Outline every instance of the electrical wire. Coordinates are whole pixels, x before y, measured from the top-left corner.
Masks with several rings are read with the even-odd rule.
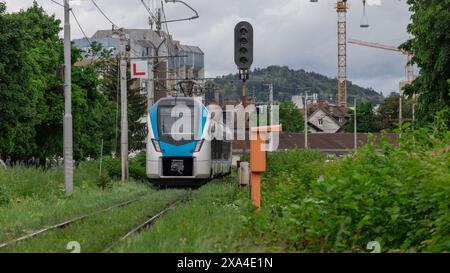
[[[170,35],[170,34],[166,18],[166,14],[165,13],[163,1],[161,1],[161,8],[164,20],[165,28],[166,26],[166,31],[168,35],[169,37]]]
[[[73,13],[73,9],[70,9],[71,12],[80,30],[84,36],[88,43],[91,48],[92,46],[92,44],[90,40],[87,36],[85,32],[77,18],[74,12]]]
[[[62,7],[66,7],[64,5],[54,0],[49,0],[52,2]]]
[[[94,5],[105,18],[116,28],[118,28],[116,24],[114,24],[114,23],[103,11],[97,4],[94,0],[91,0],[91,1]]]

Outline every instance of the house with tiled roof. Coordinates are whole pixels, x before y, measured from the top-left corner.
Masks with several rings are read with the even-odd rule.
[[[335,133],[342,132],[344,127],[350,119],[350,115],[343,109],[334,104],[326,102],[321,102],[311,106],[314,112],[308,116],[308,128],[310,132],[315,133]]]

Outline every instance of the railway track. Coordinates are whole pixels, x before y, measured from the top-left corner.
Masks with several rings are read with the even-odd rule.
[[[25,235],[0,244],[0,249],[8,247],[16,244],[31,238],[39,236],[50,231],[62,228],[65,228],[70,225],[81,221],[89,217],[105,213],[114,209],[126,207],[132,204],[144,199],[147,195],[143,195],[133,199],[96,211],[50,226],[44,227],[35,231],[29,233]],[[146,219],[145,221],[132,229],[116,241],[109,245],[103,252],[108,252],[115,246],[122,241],[139,232],[147,228],[156,222],[161,216],[165,214],[176,206],[180,203],[188,201],[192,197],[189,193],[184,195],[180,198],[167,204],[162,210]]]
[[[92,216],[107,212],[113,209],[118,208],[125,207],[141,200],[146,196],[144,195],[138,197],[103,209],[86,214],[51,226],[44,227],[40,229],[34,231],[22,236],[0,244],[0,249],[20,242],[38,236],[42,234],[59,228],[63,228],[74,223],[81,221],[86,218]]]
[[[103,252],[110,252],[116,245],[139,232],[148,228],[154,224],[161,216],[165,214],[169,211],[171,210],[179,204],[187,201],[190,199],[190,195],[188,194],[181,198],[173,202],[169,203],[164,209],[157,213],[151,216],[142,223],[132,229],[124,235],[107,247]]]

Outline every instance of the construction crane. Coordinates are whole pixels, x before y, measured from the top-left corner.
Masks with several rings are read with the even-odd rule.
[[[414,72],[413,66],[411,62],[413,56],[413,52],[403,50],[395,46],[385,45],[383,44],[364,41],[353,39],[348,39],[348,43],[369,47],[392,51],[401,53],[406,56],[407,60],[405,67],[405,74],[406,80],[401,82],[400,81],[399,113],[399,121],[400,127],[402,122],[402,107],[403,87],[408,84],[412,83],[417,77]],[[414,93],[413,98],[413,121],[415,118],[415,108],[416,96]]]
[[[336,7],[338,15],[338,78],[338,98],[337,105],[342,108],[347,109],[348,86],[347,79],[347,29],[346,16],[348,8],[347,4],[347,0],[338,0]]]
[[[411,60],[413,55],[412,52],[406,51],[399,48],[395,46],[385,45],[383,44],[364,41],[353,39],[349,38],[347,43],[354,44],[369,47],[398,52],[399,52],[405,55],[407,59],[407,62],[405,66],[405,76],[406,80],[402,82],[401,83],[401,88],[406,84],[408,84],[412,82],[416,77],[414,73],[413,65],[411,64]]]
[[[337,28],[338,26],[338,88],[337,105],[347,110],[348,86],[347,63],[347,15],[348,5],[347,0],[336,0],[336,8],[338,15]],[[366,15],[366,0],[362,0],[363,6],[363,16],[362,21],[360,25],[361,28],[368,28],[369,24]],[[310,2],[318,2],[318,0],[310,0]]]

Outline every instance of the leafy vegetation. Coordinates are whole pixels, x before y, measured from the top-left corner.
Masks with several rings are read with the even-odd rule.
[[[151,192],[142,199],[125,207],[119,208],[115,208],[107,212],[89,217],[80,222],[75,223],[62,229],[53,230],[42,235],[11,246],[1,250],[7,252],[30,252],[34,253],[41,252],[50,253],[48,252],[68,253],[67,244],[72,241],[80,242],[81,252],[85,253],[94,252],[100,252],[104,251],[133,228],[143,223],[148,217],[161,211],[167,204],[175,201],[183,197],[187,193],[183,190],[166,190],[158,192]]]
[[[245,207],[245,203],[238,199],[239,193],[236,181],[236,177],[233,176],[207,185],[194,192],[191,201],[179,206],[178,208],[159,220],[152,228],[118,245],[113,251],[120,252],[167,252],[171,253],[188,252],[224,252],[245,251],[256,250],[251,242],[242,237],[245,230],[241,219],[243,212],[242,208]]]
[[[270,66],[266,68],[257,68],[253,70],[247,84],[249,92],[255,91],[255,95],[258,102],[267,102],[268,98],[267,83],[274,83],[274,99],[280,101],[291,101],[291,96],[301,94],[306,90],[311,92],[318,93],[320,98],[331,98],[336,99],[337,89],[337,79],[332,79],[314,72],[308,72],[302,69],[298,70],[294,70],[287,67],[275,66]],[[238,79],[238,75],[229,74],[220,78],[214,79],[213,83],[219,87],[219,89],[226,93],[227,98],[239,99],[241,95],[241,83]],[[360,87],[349,82],[348,87],[349,97],[355,97],[360,101],[370,101],[375,105],[383,102],[383,96],[372,89],[368,89]]]
[[[400,140],[400,148],[388,145],[387,140],[378,146],[370,144],[359,150],[356,155],[342,158],[326,158],[317,152],[293,150],[288,152],[271,154],[267,165],[269,169],[263,180],[263,208],[260,214],[251,213],[248,219],[249,232],[270,250],[311,252],[364,252],[368,242],[377,241],[381,244],[383,251],[428,251],[435,252],[450,251],[450,236],[448,232],[450,225],[450,160],[448,152],[450,133],[441,121],[431,126],[415,131],[410,130],[403,134]]]
[[[358,132],[367,133],[376,132],[380,130],[377,127],[376,119],[376,115],[370,102],[363,102],[358,104],[356,108],[357,130]],[[351,117],[350,121],[346,125],[344,129],[347,132],[354,132],[354,110],[349,110]]]
[[[279,120],[281,125],[282,123],[283,127],[283,131],[291,133],[302,132],[304,129],[304,119],[302,115],[301,116],[300,111],[294,103],[290,101],[285,101],[287,102],[282,102],[279,107]]]
[[[134,179],[138,181],[146,181],[148,180],[146,172],[146,155],[145,151],[140,153],[134,157],[129,159],[129,176]],[[110,157],[105,159],[105,165],[106,171],[108,176],[117,179],[121,179],[121,163],[120,158],[112,158]]]
[[[407,94],[411,95],[415,93],[418,95],[418,115],[422,124],[426,124],[432,122],[434,118],[433,114],[442,109],[450,109],[450,36],[448,30],[450,26],[450,0],[433,1],[425,0],[407,0],[412,14],[408,30],[412,38],[402,45],[403,49],[411,51],[414,55],[412,61],[420,67],[420,76],[410,85],[405,90]],[[445,121],[450,125],[450,111]]]
[[[377,111],[376,124],[378,130],[393,130],[399,128],[399,123],[398,125],[399,117],[399,103],[400,95],[396,93],[393,93],[384,100]],[[408,98],[404,96],[402,100],[402,116],[404,122],[412,122],[413,115],[412,114],[413,102],[413,98]]]
[[[63,169],[55,169],[44,171],[39,169],[20,167],[0,169],[0,242],[22,235],[26,232],[39,228],[44,225],[55,224],[68,219],[122,202],[152,192],[148,185],[142,183],[130,182],[125,183],[113,181],[110,187],[103,191],[96,185],[98,174],[98,161],[89,161],[81,164],[74,173],[74,194],[70,197],[66,197],[64,192]]]
[[[15,13],[5,14],[5,3],[0,3],[0,47],[2,51],[0,58],[0,127],[0,158],[18,162],[48,166],[49,160],[62,156],[64,96],[61,66],[63,62],[63,43],[59,36],[61,22],[53,16],[48,16],[42,8],[35,2],[31,8]],[[117,110],[117,77],[118,64],[116,59],[111,56],[111,52],[94,43],[89,51],[91,55],[96,57],[96,61],[82,66],[72,65],[72,87],[74,146],[74,158],[78,161],[99,156],[102,139],[104,143],[104,153],[118,152],[118,122],[120,115]],[[139,88],[133,88],[133,82],[129,81],[129,108],[130,150],[143,148],[145,126],[139,120],[145,112],[146,100],[139,92]],[[73,64],[82,57],[82,52],[73,46],[72,53]]]

